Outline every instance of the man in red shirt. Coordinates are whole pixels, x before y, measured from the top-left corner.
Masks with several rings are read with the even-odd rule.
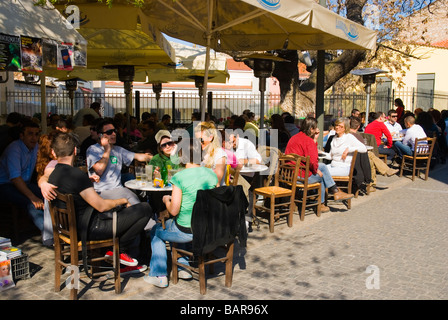
[[[384,123],[386,118],[384,112],[376,112],[374,115],[374,120],[367,125],[364,132],[375,136],[378,147],[379,154],[386,154],[388,160],[392,160],[395,155],[395,151],[393,148],[393,141],[392,136],[390,132]],[[386,136],[387,141],[384,144],[382,140],[383,134]]]
[[[309,184],[318,182],[321,183],[322,199],[321,208],[321,212],[327,212],[331,209],[324,205],[325,197],[325,189],[328,188],[328,192],[334,196],[334,200],[338,201],[347,200],[353,198],[354,194],[348,194],[340,190],[336,185],[327,167],[324,163],[319,163],[318,159],[317,138],[320,132],[317,126],[317,122],[315,118],[309,117],[302,121],[300,132],[290,138],[285,150],[285,154],[293,153],[302,156],[310,156],[310,175],[308,179]],[[303,176],[304,172],[299,172],[299,175]]]

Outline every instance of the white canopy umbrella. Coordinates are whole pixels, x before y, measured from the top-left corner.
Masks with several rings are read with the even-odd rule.
[[[170,42],[175,51],[176,59],[176,64],[174,68],[158,68],[148,69],[146,73],[148,77],[148,82],[154,83],[175,82],[185,82],[194,81],[194,77],[204,77],[206,66],[206,50],[201,46],[191,46],[174,42]],[[222,54],[214,53],[210,58],[208,79],[212,82],[217,83],[225,83],[229,77],[229,74],[227,68],[227,58]]]
[[[145,2],[141,9],[144,14],[142,21],[149,21],[169,36],[205,46],[209,57],[210,48],[220,51],[262,51],[280,49],[311,50],[340,49],[376,49],[376,32],[368,29],[337,14],[321,6],[312,0],[205,0],[200,2],[193,0],[154,0]],[[207,86],[207,68],[209,61],[207,59],[203,97],[205,101]],[[206,109],[202,108],[202,120]]]
[[[47,0],[47,6],[36,6],[33,0],[14,0],[12,1],[0,1],[0,32],[5,34],[19,36],[26,36],[56,40],[62,42],[67,42],[87,45],[87,42]]]
[[[86,47],[87,42],[67,21],[47,0],[46,6],[35,6],[34,0],[15,0],[13,1],[0,1],[0,33],[11,36],[26,36],[36,38],[53,40],[65,43],[71,43],[78,46],[81,55],[85,56],[85,50],[82,49]],[[41,106],[41,125],[43,130],[46,131],[46,118],[45,83],[45,67],[41,77],[41,89],[42,93]]]
[[[193,47],[173,42],[169,44],[175,54],[175,62],[173,58],[172,64],[160,63],[154,63],[149,66],[150,59],[146,59],[148,66],[135,66],[135,82],[163,83],[172,82],[189,82],[194,81],[193,76],[204,76],[205,70],[205,60],[206,56],[204,48],[199,46]],[[59,80],[82,79],[86,81],[119,81],[118,69],[106,68],[102,68],[102,66],[90,67],[90,62],[88,68],[70,70],[72,71],[54,70],[48,71],[47,75],[58,79]],[[222,54],[211,55],[208,80],[215,83],[226,83],[229,76],[226,59]],[[95,59],[100,61],[99,56]],[[92,56],[88,55],[88,58]]]
[[[206,54],[204,47],[199,46],[191,46],[174,42],[170,42],[169,46],[175,53],[176,60],[172,67],[162,64],[154,64],[151,66],[136,66],[134,80],[136,82],[142,82],[155,84],[159,84],[171,82],[195,82],[196,79],[204,79]],[[118,69],[101,68],[101,65],[95,68],[79,69],[75,69],[71,71],[63,71],[57,70],[49,71],[48,75],[59,80],[80,79],[87,81],[101,80],[102,81],[119,81]],[[226,83],[229,76],[227,68],[227,55],[216,53],[211,55],[208,76],[209,81],[215,83]],[[111,29],[103,29],[106,30],[115,31]],[[202,89],[199,94],[202,96]],[[101,59],[95,58],[99,62]]]
[[[261,51],[281,49],[306,50],[349,49],[374,50],[376,45],[376,32],[340,16],[333,12],[321,6],[313,0],[201,0],[145,0],[141,6],[138,13],[144,31],[150,33],[153,26],[169,36],[204,46],[206,50],[207,59],[205,65],[204,94],[207,90],[208,68],[210,61],[210,48],[221,52],[240,51]],[[109,22],[119,28],[120,24],[128,23],[125,18]],[[128,0],[114,0],[111,8],[128,3]],[[90,0],[70,0],[69,4],[86,3]],[[97,4],[105,10],[109,10],[106,4]],[[205,115],[204,107],[202,113],[202,120]],[[206,100],[206,93],[202,97]]]

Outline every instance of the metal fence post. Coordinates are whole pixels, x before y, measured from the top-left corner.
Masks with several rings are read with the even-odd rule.
[[[415,109],[415,89],[413,86],[412,91],[412,113]]]
[[[210,117],[212,116],[213,108],[213,94],[212,92],[208,92],[207,107],[207,111]]]
[[[135,92],[135,115],[140,122],[140,92],[141,91],[137,90]]]
[[[176,112],[176,102],[175,91],[172,91],[172,124],[174,127],[176,115],[175,110]]]

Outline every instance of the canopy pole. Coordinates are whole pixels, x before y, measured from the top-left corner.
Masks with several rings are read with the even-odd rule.
[[[126,126],[128,142],[129,142],[130,136],[130,117],[133,116],[133,106],[132,89],[133,85],[132,81],[124,81],[124,90],[126,102],[126,111],[127,115],[126,120]]]
[[[41,128],[42,134],[46,134],[47,132],[47,117],[46,96],[46,78],[44,70],[40,75],[41,89]]]
[[[317,55],[317,63],[316,96],[316,105],[315,116],[318,123],[318,128],[320,131],[317,142],[319,146],[323,146],[324,119],[324,94],[325,88],[324,90],[325,80],[325,51],[322,50],[318,50]]]
[[[208,76],[209,72],[210,58],[211,35],[212,18],[213,14],[213,1],[209,0],[211,1],[208,1],[208,21],[206,39],[207,39],[206,56],[205,67],[204,80],[203,91],[201,109],[201,121],[205,121],[205,110],[207,95]]]
[[[324,118],[324,103],[325,81],[325,50],[317,50],[317,63],[316,96],[316,102],[315,113],[316,119],[318,123],[318,128],[320,131],[317,142],[319,146],[323,147]],[[326,0],[319,0],[319,4],[324,7],[326,7]]]

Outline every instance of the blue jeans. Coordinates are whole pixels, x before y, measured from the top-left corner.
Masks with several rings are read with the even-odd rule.
[[[42,232],[44,228],[44,211],[40,209],[36,209],[32,202],[24,195],[11,183],[0,184],[0,202],[8,202],[13,204],[20,208],[26,210],[33,221],[36,227]],[[40,189],[36,184],[28,183],[27,182],[27,186],[38,198],[43,199]]]
[[[379,155],[380,154],[386,154],[388,160],[392,160],[395,155],[395,153],[394,149],[390,148],[386,148],[384,145],[380,145],[378,148]]]
[[[318,174],[314,174],[309,177],[308,180],[309,183],[317,183],[317,182],[321,183],[321,202],[324,203],[325,199],[325,189],[331,187],[335,185],[335,183],[329,171],[327,166],[323,163],[319,163],[318,168],[322,173],[323,175],[321,178]]]
[[[167,251],[165,241],[180,243],[187,243],[191,242],[193,238],[193,234],[184,233],[178,229],[175,223],[174,219],[170,219],[165,222],[165,229],[163,229],[162,224],[158,223],[152,228],[150,233],[151,239],[151,245],[152,253],[150,263],[150,269],[149,276],[167,276]],[[180,263],[188,263],[187,259],[181,257],[179,260]]]
[[[394,144],[395,149],[396,149],[398,154],[401,159],[403,155],[407,155],[412,156],[413,154],[413,152],[409,145],[405,145],[400,141],[396,141]]]

